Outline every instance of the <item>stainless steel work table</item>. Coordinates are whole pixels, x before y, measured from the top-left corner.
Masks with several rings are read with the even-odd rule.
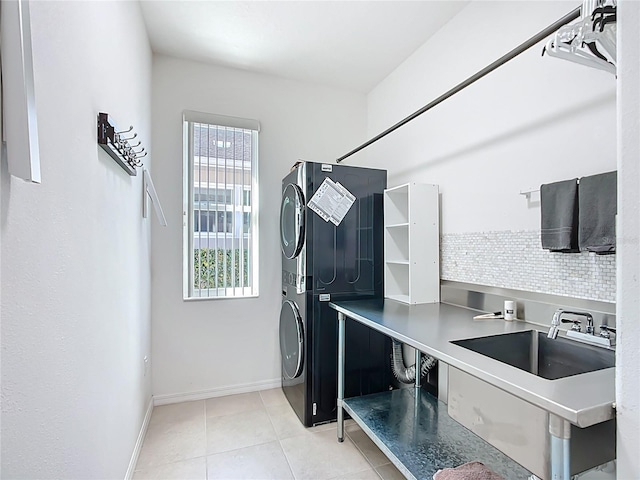
[[[346,316],[398,340],[484,381],[551,413],[550,418],[558,419],[561,432],[570,423],[580,427],[586,427],[614,418],[614,368],[611,368],[555,380],[546,380],[451,343],[455,340],[540,328],[522,321],[486,320],[473,320],[476,310],[445,304],[434,304],[408,305],[390,299],[331,302],[330,307],[338,311],[339,327],[338,414],[338,438],[343,439],[343,410],[344,324]],[[559,434],[555,443],[556,436],[552,435],[551,460],[555,478],[569,480],[568,467],[568,439]],[[410,479],[414,475],[397,465]]]

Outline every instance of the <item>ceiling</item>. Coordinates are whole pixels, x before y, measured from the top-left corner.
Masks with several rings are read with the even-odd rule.
[[[153,52],[177,57],[367,93],[387,76],[431,36],[470,2],[464,1],[227,1],[171,1],[143,0],[141,4]]]

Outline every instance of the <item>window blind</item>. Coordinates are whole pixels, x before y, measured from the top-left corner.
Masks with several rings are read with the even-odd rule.
[[[183,116],[185,153],[185,173],[184,238],[185,246],[184,295],[185,299],[249,297],[258,295],[258,190],[257,174],[259,122],[253,120],[194,112],[185,112]]]

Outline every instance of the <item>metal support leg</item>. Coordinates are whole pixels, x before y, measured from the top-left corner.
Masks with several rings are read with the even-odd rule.
[[[551,476],[552,480],[571,480],[570,469],[570,431],[571,423],[552,414],[549,414],[549,425],[551,456],[550,460],[551,464]]]
[[[419,426],[419,419],[418,412],[420,411],[421,391],[420,392],[421,384],[421,376],[420,372],[421,356],[421,352],[417,349],[415,349],[415,365],[416,371],[414,387],[414,403],[413,420],[412,441],[414,444],[418,441],[420,429]]]
[[[415,377],[415,388],[417,389],[421,388],[421,374],[420,370],[421,362],[421,352],[417,349],[415,349],[415,366],[416,370]]]
[[[337,434],[338,442],[343,442],[344,438],[344,412],[343,408],[344,392],[344,385],[345,341],[345,322],[346,318],[344,314],[339,312],[338,315],[338,371],[337,400]]]

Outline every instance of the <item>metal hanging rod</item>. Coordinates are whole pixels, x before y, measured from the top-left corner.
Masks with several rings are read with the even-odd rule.
[[[442,102],[470,85],[494,70],[503,65],[536,44],[568,23],[580,17],[581,7],[576,7],[575,9],[503,56],[443,94],[431,102],[376,136],[344,155],[335,160],[337,164],[356,153],[379,140]]]

